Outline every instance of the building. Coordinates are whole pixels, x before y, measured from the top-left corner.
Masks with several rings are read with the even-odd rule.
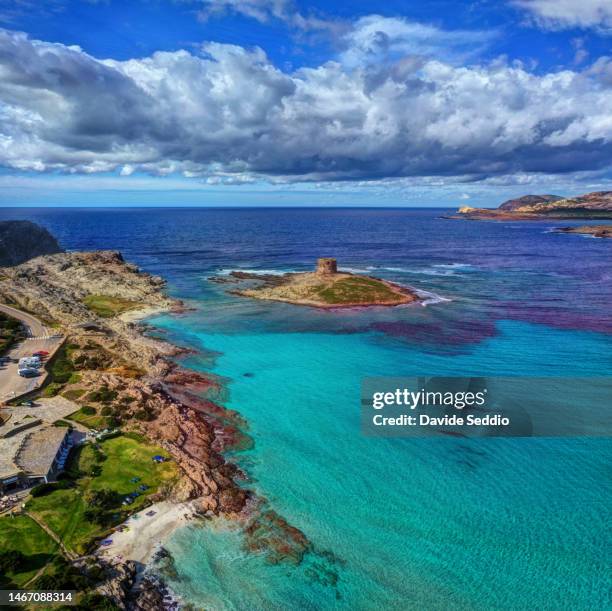
[[[51,480],[63,469],[72,445],[69,428],[59,427],[48,424],[39,419],[32,418],[30,422],[23,422],[8,429],[7,425],[0,427],[0,495],[9,493],[41,483],[45,483]]]

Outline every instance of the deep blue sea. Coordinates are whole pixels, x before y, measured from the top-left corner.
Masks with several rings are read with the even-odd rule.
[[[612,241],[551,232],[555,222],[494,223],[444,220],[441,209],[0,209],[0,218],[29,218],[49,228],[67,249],[117,249],[146,270],[168,278],[170,292],[196,308],[185,315],[160,317],[152,321],[170,340],[199,350],[185,364],[216,375],[226,381],[225,403],[245,416],[255,447],[232,457],[247,471],[255,488],[271,507],[306,534],[314,547],[300,566],[267,564],[265,557],[244,552],[242,532],[222,521],[184,527],[167,543],[177,569],[169,584],[197,609],[417,609],[612,609],[611,561],[612,441],[605,439],[378,439],[361,436],[359,422],[360,383],[364,376],[459,375],[599,376],[612,374]],[[417,288],[425,297],[425,305],[345,311],[324,311],[233,296],[208,278],[237,269],[276,272],[310,270],[319,256],[337,257],[341,268],[375,275]]]

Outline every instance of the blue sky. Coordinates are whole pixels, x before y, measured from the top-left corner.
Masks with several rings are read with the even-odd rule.
[[[532,192],[571,194],[612,188],[612,4],[607,0],[454,0],[369,2],[293,2],[289,0],[48,0],[4,0],[0,12],[0,205],[496,205],[505,198]]]

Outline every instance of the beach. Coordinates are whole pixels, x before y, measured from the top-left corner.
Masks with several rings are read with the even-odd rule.
[[[106,539],[113,542],[109,545],[101,546],[95,553],[107,560],[119,560],[123,561],[132,560],[146,566],[168,537],[177,529],[186,524],[196,516],[197,507],[194,501],[179,503],[175,503],[171,501],[160,501],[132,515]]]

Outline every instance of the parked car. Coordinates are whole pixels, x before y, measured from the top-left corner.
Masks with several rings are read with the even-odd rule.
[[[26,400],[28,401],[22,401],[20,405],[28,407],[35,407],[36,404],[32,401],[30,400]]]
[[[18,364],[19,369],[30,368],[37,368],[41,367],[41,362],[39,357],[24,357],[19,359]]]
[[[30,378],[31,377],[36,377],[39,375],[39,371],[37,369],[31,368],[22,368],[24,369],[19,369],[18,374],[22,377]]]
[[[36,357],[38,357],[43,358],[48,356],[49,354],[49,352],[42,350],[36,352],[31,356]]]

